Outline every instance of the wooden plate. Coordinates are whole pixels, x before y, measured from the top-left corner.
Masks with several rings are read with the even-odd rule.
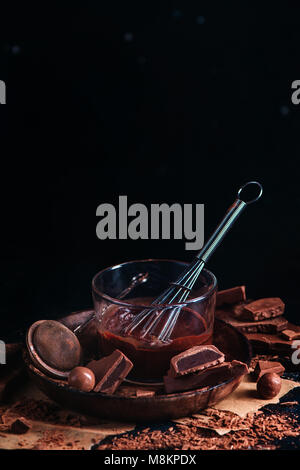
[[[171,394],[161,394],[145,397],[132,397],[113,395],[106,395],[94,392],[82,392],[68,387],[66,383],[50,378],[36,368],[26,352],[24,358],[29,374],[35,383],[48,397],[69,409],[90,415],[113,420],[133,421],[134,422],[163,420],[187,416],[216,403],[230,394],[239,384],[244,376],[234,377],[228,381],[209,388]],[[216,319],[214,330],[214,344],[225,353],[225,359],[229,361],[234,359],[244,362],[249,365],[251,358],[251,347],[245,336],[229,324]],[[84,348],[94,349],[97,344],[97,336],[95,323],[91,322],[79,338]],[[91,315],[93,311],[89,310],[74,313],[59,320],[64,324],[73,329],[85,319]]]

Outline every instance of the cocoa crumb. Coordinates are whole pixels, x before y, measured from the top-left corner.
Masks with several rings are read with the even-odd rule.
[[[68,411],[63,409],[54,403],[46,401],[40,400],[31,399],[27,399],[16,403],[13,407],[9,409],[7,415],[9,419],[9,415],[21,416],[31,420],[41,421],[53,424],[73,426],[74,427],[81,427],[82,423],[80,417],[75,415]],[[3,423],[6,418],[6,413],[2,417]]]
[[[166,431],[143,429],[137,433],[129,432],[118,436],[105,438],[96,449],[133,450],[167,449],[178,450],[197,450],[238,449],[245,450],[249,449],[276,448],[275,441],[279,441],[287,436],[296,437],[300,431],[300,427],[297,420],[285,414],[281,415],[266,414],[262,412],[250,414],[243,418],[226,411],[207,409],[204,414],[197,417],[185,418],[184,424],[177,423]],[[221,436],[214,432],[213,428],[228,428],[229,432]],[[203,422],[207,423],[206,417],[209,417],[209,426],[213,429],[202,429]]]

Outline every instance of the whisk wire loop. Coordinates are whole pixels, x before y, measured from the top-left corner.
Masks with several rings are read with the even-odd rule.
[[[171,336],[181,310],[202,270],[210,257],[219,245],[234,223],[246,207],[260,198],[263,191],[262,185],[255,181],[250,181],[243,185],[238,191],[237,198],[229,208],[221,221],[211,236],[192,262],[175,281],[171,282],[169,287],[151,303],[150,308],[145,309],[138,313],[125,329],[124,333],[129,335],[140,325],[146,320],[141,331],[142,338],[149,334],[155,336],[162,341],[168,341]],[[250,185],[258,186],[259,192],[256,197],[249,200],[242,199],[243,190]],[[166,312],[168,312],[168,317],[159,333],[154,335],[157,326]],[[183,305],[172,306],[175,302]]]

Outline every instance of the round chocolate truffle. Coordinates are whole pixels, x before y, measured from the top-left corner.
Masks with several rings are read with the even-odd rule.
[[[70,386],[82,391],[88,392],[92,390],[94,390],[93,389],[95,385],[95,376],[93,372],[89,369],[85,367],[78,366],[73,369],[70,373],[68,377],[68,383]]]
[[[281,379],[279,375],[275,373],[266,373],[258,380],[257,385],[257,391],[260,397],[264,399],[270,399],[275,397],[280,392],[281,386]]]

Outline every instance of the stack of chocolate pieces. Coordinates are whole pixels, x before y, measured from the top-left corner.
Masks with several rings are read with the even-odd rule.
[[[187,391],[197,389],[206,389],[226,381],[232,378],[246,374],[248,371],[247,365],[239,361],[225,362],[225,355],[213,345],[202,345],[193,347],[175,356],[171,359],[169,372],[164,378],[165,393],[173,393]]]
[[[245,334],[252,346],[254,353],[263,354],[277,354],[285,356],[291,356],[295,348],[294,340],[300,339],[300,326],[291,324],[284,316],[285,304],[279,297],[269,298],[264,298],[252,301],[246,298],[246,291],[245,286],[238,286],[227,290],[219,291],[217,295],[216,312],[216,317],[227,322]]]
[[[90,362],[84,367],[75,367],[70,373],[68,380],[69,385],[82,391],[88,392],[92,391],[107,394],[113,394],[130,372],[133,366],[132,362],[119,350],[115,350],[113,353],[98,360],[94,360]]]

